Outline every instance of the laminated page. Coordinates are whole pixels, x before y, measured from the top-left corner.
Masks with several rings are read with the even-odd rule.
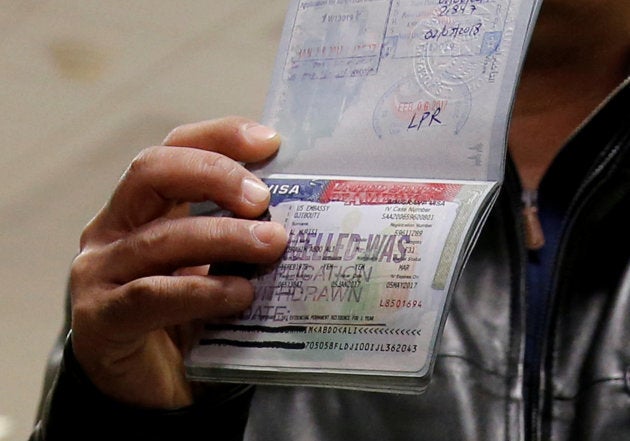
[[[276,157],[250,168],[268,184],[272,195],[268,217],[286,227],[290,238],[283,258],[272,266],[252,268],[236,264],[237,273],[251,278],[255,290],[253,305],[237,317],[201,324],[194,346],[186,358],[187,375],[197,380],[333,387],[404,393],[421,393],[429,383],[453,288],[501,185],[506,151],[506,132],[517,79],[539,2],[535,0],[304,0],[290,2],[263,121],[279,131],[283,143]]]
[[[262,170],[263,174],[282,173],[325,175],[498,181],[502,179],[508,116],[535,5],[534,0],[350,0],[318,1],[293,1],[288,13],[263,120],[281,133],[283,141],[279,155]]]

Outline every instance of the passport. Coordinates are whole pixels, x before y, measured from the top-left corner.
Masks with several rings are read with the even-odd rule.
[[[516,86],[540,0],[293,0],[288,9],[262,122],[279,130],[283,143],[275,158],[249,167],[271,188],[269,218],[285,225],[290,238],[282,259],[272,266],[251,268],[234,261],[214,269],[219,272],[229,270],[251,279],[256,291],[253,305],[239,316],[203,324],[185,361],[187,376],[200,381],[327,387],[399,393],[422,393],[429,384],[453,290],[501,186],[504,174],[507,129]]]

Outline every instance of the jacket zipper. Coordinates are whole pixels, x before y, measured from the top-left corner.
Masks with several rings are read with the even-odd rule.
[[[545,239],[538,215],[537,193],[538,193],[536,189],[523,189],[522,192],[521,199],[523,204],[522,215],[524,223],[526,248],[533,251],[537,250],[543,247],[545,243]]]
[[[543,426],[540,416],[544,413],[549,413],[551,409],[550,399],[544,401],[540,398],[550,393],[550,379],[545,375],[552,370],[553,332],[552,324],[556,321],[558,302],[558,291],[560,287],[560,268],[564,267],[571,254],[567,252],[570,242],[569,237],[574,237],[576,220],[579,214],[588,203],[598,187],[606,181],[605,177],[598,179],[606,170],[614,166],[614,160],[618,152],[624,144],[629,142],[630,133],[627,127],[616,124],[617,132],[610,137],[608,142],[604,141],[604,148],[583,180],[567,210],[565,219],[570,220],[562,226],[555,258],[555,269],[550,276],[549,289],[549,297],[547,303],[547,312],[544,323],[540,329],[537,337],[539,358],[537,367],[532,365],[529,373],[531,381],[529,392],[525,405],[524,426],[525,439],[529,441],[537,441],[543,438],[543,430],[550,430]],[[610,93],[597,110],[574,132],[574,136],[578,133],[596,117],[603,118],[600,110],[612,101],[627,91],[630,86],[630,76],[617,89]],[[523,215],[520,231],[521,238],[525,243],[526,235],[525,227],[527,220]],[[526,257],[523,257],[523,249],[519,253],[523,263],[522,269],[526,266]],[[525,289],[525,304],[527,305],[527,289]],[[519,276],[526,278],[524,270]],[[525,204],[521,203],[520,209],[523,210]],[[523,375],[524,380],[528,375]]]
[[[534,441],[544,439],[541,415],[550,411],[551,401],[540,399],[550,392],[550,379],[546,374],[552,369],[553,333],[553,325],[558,306],[558,292],[560,285],[560,274],[570,254],[566,251],[571,243],[570,238],[574,237],[576,221],[585,206],[589,203],[599,187],[606,182],[605,176],[601,177],[604,172],[614,165],[614,160],[623,143],[625,136],[622,132],[621,136],[615,136],[604,150],[598,161],[586,176],[576,192],[567,210],[565,220],[569,220],[563,225],[555,259],[555,269],[550,278],[548,305],[546,316],[538,334],[537,366],[532,366],[532,384],[530,384],[530,411],[527,424],[529,436],[525,438]]]

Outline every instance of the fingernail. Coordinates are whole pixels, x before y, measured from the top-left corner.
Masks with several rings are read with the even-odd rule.
[[[247,123],[243,128],[243,133],[247,140],[251,142],[263,142],[268,141],[272,139],[277,136],[277,132],[273,129],[263,125],[256,123]]]
[[[268,200],[270,193],[268,187],[264,184],[258,181],[249,178],[245,178],[242,182],[242,192],[243,196],[249,203],[254,204],[259,204]]]
[[[258,241],[265,245],[270,244],[279,233],[279,229],[276,224],[269,222],[260,222],[255,224],[251,228],[251,232],[254,238]]]

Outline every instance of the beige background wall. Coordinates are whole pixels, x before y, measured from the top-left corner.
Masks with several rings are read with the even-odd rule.
[[[233,114],[259,118],[262,108],[288,0],[0,0],[0,251],[1,255],[0,276],[0,441],[27,440],[39,396],[45,359],[62,321],[64,291],[68,266],[75,252],[82,227],[101,206],[129,160],[143,147],[160,142],[170,129],[181,123]]]

